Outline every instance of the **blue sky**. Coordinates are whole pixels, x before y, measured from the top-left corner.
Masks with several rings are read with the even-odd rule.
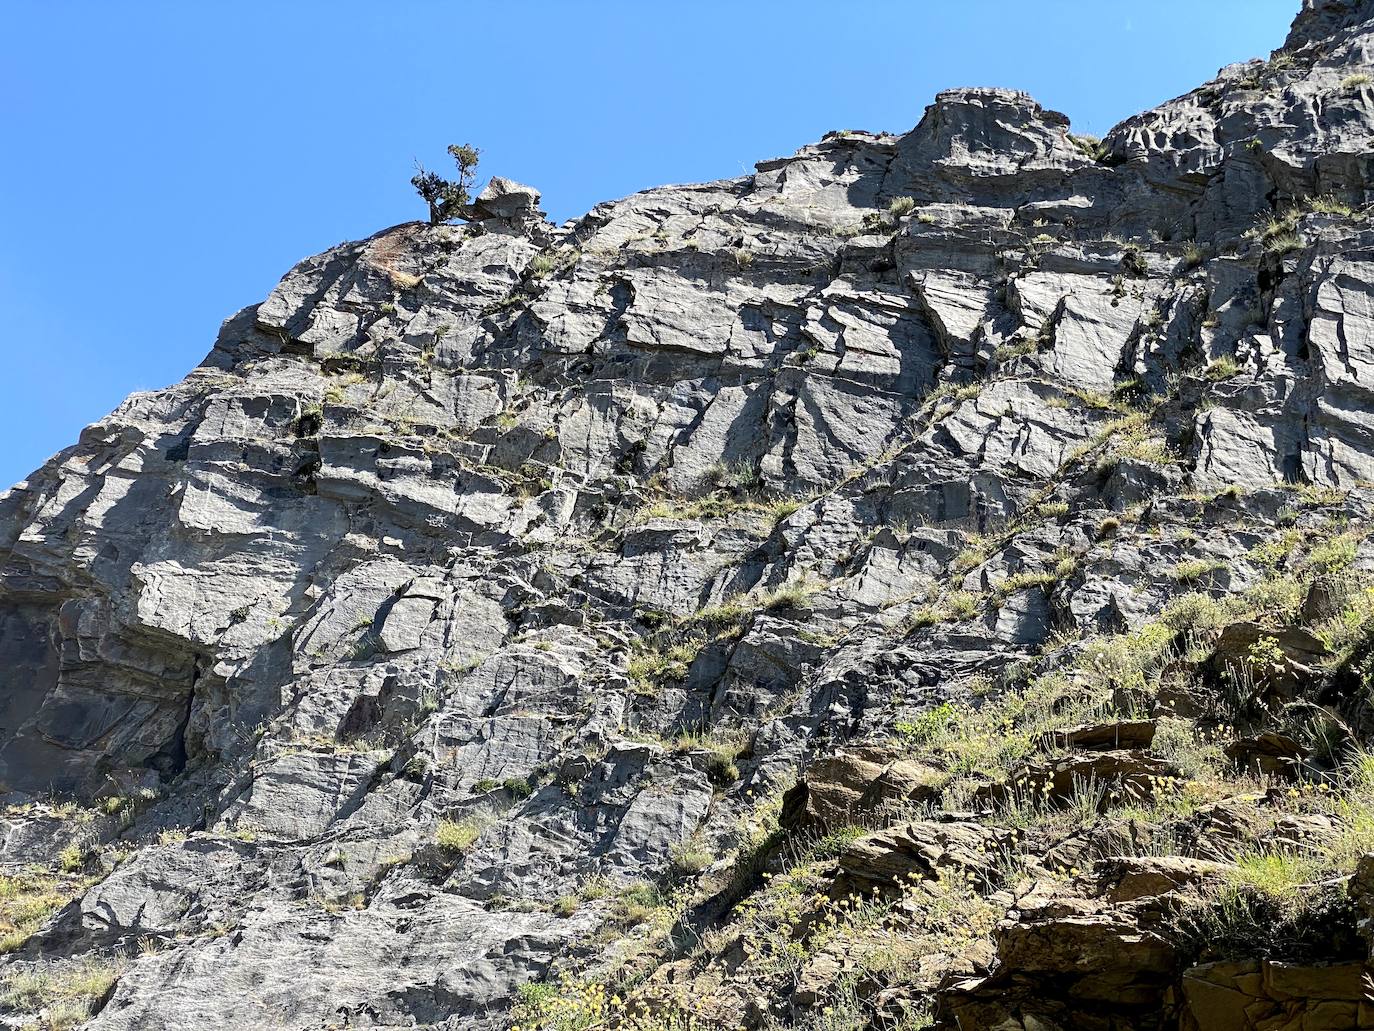
[[[408,183],[414,158],[441,167],[447,142],[471,141],[483,149],[481,173],[507,175],[541,188],[546,209],[559,221],[582,214],[595,203],[659,184],[734,176],[840,128],[909,130],[939,89],[965,85],[1014,86],[1071,117],[1076,131],[1102,134],[1119,119],[1188,90],[1231,62],[1264,55],[1281,43],[1299,0],[965,0],[961,3],[871,0],[515,0],[441,3],[418,0],[236,0],[226,3],[83,0],[9,0],[0,45],[0,121],[7,147],[0,168],[0,337],[0,489],[22,478],[132,391],[173,383],[203,358],[225,316],[263,298],[293,262],[338,243],[424,214]]]

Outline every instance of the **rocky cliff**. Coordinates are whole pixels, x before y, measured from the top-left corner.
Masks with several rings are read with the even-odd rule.
[[[5,1026],[145,1031],[197,1028],[692,1029],[1337,1029],[1374,1027],[1367,933],[1374,900],[1374,467],[1374,1],[1307,0],[1284,47],[1115,128],[1103,141],[1073,135],[1066,117],[1001,88],[942,92],[906,135],[841,131],[739,179],[649,190],[555,227],[531,188],[493,179],[463,225],[405,224],[303,261],[265,301],[228,319],[207,359],[175,387],[135,396],[0,501],[1,1010]]]

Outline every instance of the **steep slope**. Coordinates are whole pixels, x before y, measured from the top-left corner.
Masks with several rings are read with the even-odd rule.
[[[402,225],[301,262],[264,302],[229,318],[203,364],[173,388],[135,396],[0,501],[0,775],[4,780],[1,998],[10,1025],[124,1029],[374,1027],[1071,1028],[1374,1027],[1360,988],[1359,910],[1373,899],[1374,761],[1369,759],[1374,505],[1374,1],[1308,0],[1283,48],[1089,141],[1023,94],[991,88],[942,92],[909,134],[840,132],[740,179],[646,191],[553,227],[529,187],[493,179],[466,226]]]

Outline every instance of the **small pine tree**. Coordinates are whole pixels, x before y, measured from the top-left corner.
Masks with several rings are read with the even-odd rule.
[[[480,153],[478,149],[468,144],[447,146],[448,153],[453,157],[458,169],[458,180],[449,180],[432,171],[427,170],[417,162],[417,173],[410,181],[429,207],[430,224],[438,224],[461,216],[462,209],[468,204]]]

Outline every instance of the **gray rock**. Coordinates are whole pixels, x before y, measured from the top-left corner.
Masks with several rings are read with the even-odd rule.
[[[636,984],[681,986],[701,934],[735,927],[732,906],[782,861],[768,806],[800,780],[816,793],[793,824],[843,833],[846,822],[931,802],[925,770],[890,754],[944,701],[972,706],[1029,670],[1073,670],[1087,635],[1145,629],[1181,595],[1233,596],[1270,583],[1260,547],[1294,529],[1306,541],[1368,523],[1374,466],[1374,233],[1363,205],[1374,199],[1374,93],[1358,79],[1374,58],[1374,6],[1366,0],[1307,0],[1282,54],[1222,70],[1213,82],[1120,124],[1098,150],[1025,94],[997,88],[941,92],[907,134],[836,133],[734,180],[648,189],[553,227],[532,188],[496,176],[472,202],[468,227],[405,223],[299,263],[262,302],[226,320],[206,360],[175,386],[133,396],[0,500],[0,836],[6,872],[58,867],[76,896],[0,962],[0,975],[156,942],[124,972],[91,1028],[402,1026],[504,1028],[520,984],[630,954]],[[1118,915],[1030,910],[1001,940],[1000,955],[1078,986],[1095,1006],[1124,984],[1139,1012],[1155,1012],[1172,954]],[[985,854],[1004,838],[963,813],[868,834],[838,858],[857,891],[915,872],[968,871],[992,887]],[[1144,797],[1175,767],[1144,754],[1156,724],[1108,722],[1059,728],[1068,756],[1024,767],[1057,806],[1093,776]],[[1312,628],[1286,628],[1283,704],[1308,704],[1319,650]],[[679,907],[629,930],[621,895],[648,881]],[[1123,943],[1118,964],[1096,981],[1066,950]],[[721,1026],[762,1026],[779,1015],[751,997],[719,1012]],[[1278,632],[1257,623],[1223,637],[1234,653]],[[921,983],[990,972],[930,962]],[[834,953],[806,973],[808,998],[819,999]],[[51,791],[84,803],[80,817],[39,798]],[[1369,546],[1354,540],[1352,569],[1374,568]],[[1149,984],[1130,980],[1138,946]]]

